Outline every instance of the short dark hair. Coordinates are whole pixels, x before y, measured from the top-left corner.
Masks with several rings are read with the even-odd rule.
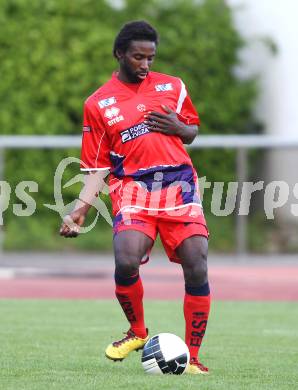
[[[133,21],[125,24],[121,29],[116,37],[114,42],[113,53],[114,57],[117,59],[116,50],[120,51],[124,53],[126,52],[129,46],[131,41],[136,40],[136,41],[140,40],[149,41],[155,42],[156,46],[158,43],[158,34],[156,30],[148,23],[145,21],[142,20],[138,21]]]

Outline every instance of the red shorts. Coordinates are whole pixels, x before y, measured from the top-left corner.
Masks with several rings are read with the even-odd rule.
[[[177,216],[169,216],[165,211],[159,211],[157,215],[151,215],[148,211],[141,209],[128,213],[123,212],[114,218],[113,229],[114,235],[126,230],[136,230],[148,235],[154,242],[159,232],[162,243],[170,261],[180,263],[182,263],[176,253],[176,249],[185,239],[195,235],[203,236],[209,239],[209,233],[203,213],[200,208],[198,215],[189,215],[190,213]]]

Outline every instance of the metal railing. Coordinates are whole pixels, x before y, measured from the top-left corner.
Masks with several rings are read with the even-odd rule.
[[[236,149],[237,180],[240,185],[247,180],[247,154],[249,149],[287,149],[298,148],[298,137],[287,137],[264,135],[199,135],[188,148],[193,149],[210,149],[214,148],[225,149]],[[4,178],[4,149],[22,149],[33,148],[38,149],[79,148],[81,145],[81,136],[31,136],[0,136],[0,182]],[[237,215],[236,224],[236,248],[238,254],[243,254],[247,252],[247,216]],[[0,252],[2,247],[2,241],[0,236]]]

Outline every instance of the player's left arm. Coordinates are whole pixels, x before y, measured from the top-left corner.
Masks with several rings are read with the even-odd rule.
[[[155,131],[163,133],[167,135],[173,135],[177,136],[181,139],[184,144],[191,144],[197,135],[199,128],[197,125],[190,124],[186,124],[179,119],[179,115],[174,111],[169,108],[168,106],[162,105],[162,107],[165,112],[164,114],[155,111],[149,112],[145,116],[145,122],[148,127],[149,131]]]
[[[177,103],[174,111],[167,106],[161,105],[163,112],[150,112],[148,116],[148,126],[151,131],[158,131],[168,135],[174,135],[179,137],[184,144],[191,144],[195,138],[197,136],[200,124],[200,119],[196,109],[192,102],[192,101],[185,85],[181,79],[179,79],[179,87],[177,83],[174,88],[176,95]]]

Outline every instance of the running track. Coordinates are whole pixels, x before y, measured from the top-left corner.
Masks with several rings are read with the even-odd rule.
[[[43,299],[114,299],[113,264],[112,258],[108,261],[100,261],[95,256],[91,263],[89,257],[86,263],[76,258],[74,262],[69,258],[64,262],[50,261],[51,254],[39,262],[37,256],[24,260],[10,261],[6,258],[0,262],[0,298],[9,298],[20,299],[24,298]],[[256,301],[267,300],[298,301],[298,262],[271,261],[264,264],[256,261],[240,263],[235,261],[227,263],[224,258],[221,262],[211,261],[209,265],[209,277],[212,290],[213,299],[220,300],[251,300]],[[184,285],[180,266],[173,264],[168,264],[165,260],[154,263],[152,259],[149,264],[142,267],[141,271],[145,292],[145,299],[181,299],[184,293]]]

